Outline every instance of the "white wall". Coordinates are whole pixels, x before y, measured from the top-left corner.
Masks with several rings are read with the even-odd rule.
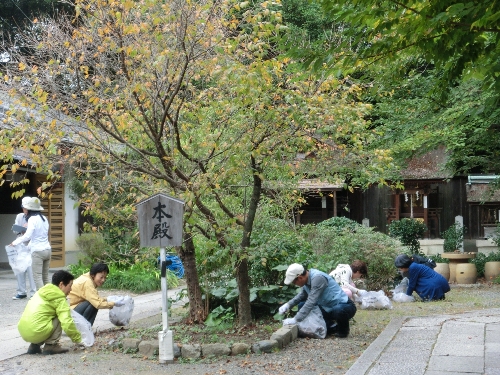
[[[8,259],[7,255],[5,251],[5,246],[9,244],[16,239],[16,235],[12,231],[11,229],[17,215],[15,214],[4,214],[0,216],[0,263],[8,263]]]

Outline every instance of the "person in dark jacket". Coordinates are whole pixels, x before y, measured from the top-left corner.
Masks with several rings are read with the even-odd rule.
[[[409,279],[407,293],[408,297],[412,295],[413,291],[416,291],[420,298],[424,301],[441,300],[445,299],[445,293],[451,290],[447,280],[441,275],[428,266],[414,262],[412,260],[407,254],[401,254],[396,257],[395,261],[395,265],[402,273],[407,274]]]

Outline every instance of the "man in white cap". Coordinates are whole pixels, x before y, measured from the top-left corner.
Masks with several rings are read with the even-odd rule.
[[[315,305],[318,305],[326,322],[328,333],[340,338],[344,338],[348,336],[349,332],[349,320],[356,314],[356,307],[353,301],[347,297],[347,296],[334,279],[324,272],[314,269],[307,270],[300,264],[294,263],[289,266],[286,272],[284,283],[288,285],[292,283],[297,286],[302,288],[299,294],[279,308],[279,313],[284,314],[292,308],[302,302],[304,303],[297,313],[294,318],[285,319],[283,324],[296,324],[306,318]]]

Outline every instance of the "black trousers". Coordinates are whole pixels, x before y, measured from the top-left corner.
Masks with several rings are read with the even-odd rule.
[[[340,303],[336,305],[332,311],[327,312],[319,305],[321,311],[328,328],[332,325],[334,321],[337,323],[337,332],[341,334],[349,334],[349,321],[355,314],[357,310],[355,303],[350,299],[345,303]]]
[[[88,321],[89,321],[92,326],[94,322],[98,311],[98,309],[93,306],[90,302],[86,301],[80,303],[75,307],[74,311],[78,312],[81,315]]]

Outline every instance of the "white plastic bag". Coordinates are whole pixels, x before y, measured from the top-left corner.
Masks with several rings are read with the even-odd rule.
[[[128,296],[108,296],[106,301],[113,302],[121,302],[124,304],[121,306],[115,306],[109,310],[109,316],[110,322],[116,326],[124,326],[128,325],[132,316],[134,305],[134,301],[131,297],[127,295]]]
[[[392,296],[393,301],[398,302],[404,303],[409,302],[415,302],[415,298],[412,296],[408,296],[406,293],[400,292],[398,293],[393,294],[393,298]]]
[[[81,334],[82,342],[86,347],[91,347],[94,343],[94,336],[90,322],[85,319],[82,315],[75,311],[71,309],[71,315],[78,330]]]
[[[394,294],[402,293],[406,293],[408,287],[409,279],[406,277],[395,287],[396,288],[390,291]]]
[[[308,337],[312,338],[323,339],[326,337],[327,331],[326,323],[324,319],[320,309],[318,306],[314,306],[313,308],[303,321],[297,323],[298,330],[301,337]]]
[[[32,265],[32,260],[30,251],[28,247],[23,244],[13,246],[8,245],[4,247],[8,256],[9,264],[16,276],[23,273]]]
[[[378,291],[370,291],[363,294],[361,304],[361,309],[391,309],[393,308],[390,300],[385,294],[382,290]]]

